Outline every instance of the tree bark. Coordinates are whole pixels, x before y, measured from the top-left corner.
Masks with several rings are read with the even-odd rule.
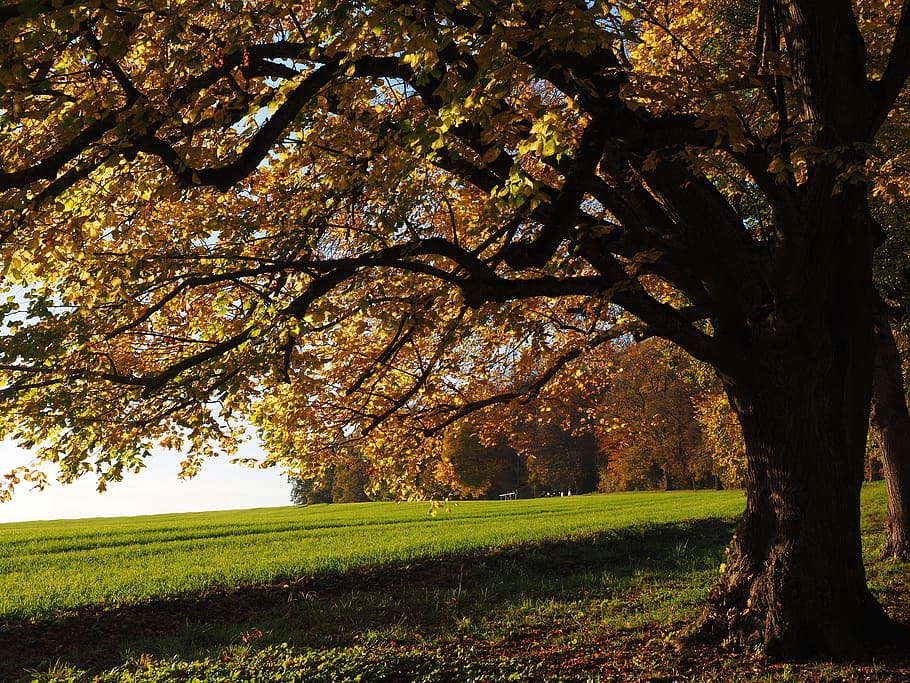
[[[730,547],[720,581],[712,593],[699,633],[749,646],[758,646],[771,656],[783,658],[822,657],[840,659],[861,659],[884,646],[910,643],[909,630],[891,621],[867,587],[861,544],[860,499],[867,439],[873,365],[873,293],[870,267],[872,225],[862,197],[837,196],[802,210],[805,230],[818,234],[818,261],[801,271],[788,271],[787,300],[759,327],[755,324],[748,339],[752,371],[722,377],[732,407],[739,416],[747,451],[747,506]]]
[[[908,412],[900,359],[886,313],[881,313],[875,322],[875,367],[870,424],[873,436],[881,452],[888,499],[888,515],[886,523],[886,544],[882,551],[881,557],[910,558],[910,416]]]
[[[802,373],[792,375],[790,386],[751,392],[737,387],[731,392],[750,452],[747,507],[730,548],[720,582],[711,595],[706,627],[744,645],[760,645],[767,654],[784,658],[814,656],[849,658],[862,657],[875,642],[887,639],[892,624],[868,590],[862,558],[859,523],[859,496],[862,476],[862,450],[842,448],[837,442],[836,410],[828,410],[834,398]],[[824,363],[815,361],[816,371]]]

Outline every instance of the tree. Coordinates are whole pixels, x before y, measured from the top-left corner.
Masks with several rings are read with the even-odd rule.
[[[908,411],[901,364],[888,316],[883,310],[876,322],[875,330],[876,340],[875,368],[870,421],[871,430],[882,455],[882,462],[888,495],[888,516],[886,524],[886,544],[882,551],[882,556],[910,558],[910,415]]]
[[[370,482],[366,472],[366,465],[363,460],[355,455],[336,467],[334,473],[332,491],[332,502],[339,503],[364,502],[371,500],[366,492],[369,487]]]
[[[403,496],[438,457],[437,434],[471,412],[555,390],[575,378],[587,354],[627,332],[664,337],[714,367],[742,427],[747,454],[747,504],[702,632],[785,655],[853,656],[907,633],[889,620],[866,586],[860,546],[859,499],[874,359],[872,253],[881,233],[870,211],[868,174],[884,161],[871,152],[910,74],[910,2],[821,0],[560,3],[544,0],[481,5],[444,1],[246,2],[38,2],[0,5],[0,115],[4,277],[11,292],[2,354],[4,433],[58,465],[65,480],[93,471],[102,485],[140,467],[152,441],[191,450],[183,469],[192,474],[203,456],[231,448],[249,418],[269,452],[266,463],[318,468],[324,451],[356,441],[374,477],[400,482]],[[503,368],[516,363],[534,369],[519,390],[504,383]],[[11,472],[6,489],[25,477],[41,482],[38,465]]]
[[[696,416],[702,433],[703,447],[713,463],[713,473],[719,486],[730,488],[737,488],[742,486],[745,476],[746,459],[745,454],[745,447],[739,422],[730,407],[722,388],[717,383],[704,388],[696,400]]]
[[[878,175],[872,191],[876,218],[885,227],[886,239],[876,252],[874,272],[877,287],[884,299],[879,307],[875,327],[876,353],[870,428],[880,454],[886,480],[889,510],[886,526],[887,540],[882,556],[910,558],[910,441],[910,415],[907,408],[905,373],[902,359],[895,340],[895,330],[900,336],[906,328],[910,294],[907,275],[910,270],[910,251],[908,247],[907,220],[910,210],[906,195],[907,179],[904,169],[906,161],[910,156],[910,143],[905,135],[908,106],[906,93],[896,108],[897,115],[891,117],[878,136],[879,145],[886,150],[887,161]]]
[[[692,397],[694,386],[685,382],[683,378],[689,370],[688,358],[671,358],[672,350],[661,348],[666,346],[647,341],[623,349],[616,354],[617,368],[594,412],[599,414],[601,447],[608,455],[607,490],[662,488],[666,490],[682,487],[696,488],[707,485],[712,478],[713,464],[704,447],[700,424],[695,418],[695,408]]]
[[[875,362],[870,429],[879,453],[886,481],[889,511],[886,524],[887,540],[881,556],[910,557],[910,441],[910,416],[907,405],[904,363],[895,336],[904,336],[910,295],[908,291],[907,273],[909,268],[905,219],[907,208],[905,201],[896,201],[879,209],[879,217],[888,230],[886,243],[877,251],[876,283],[884,298],[878,305],[875,323]],[[887,186],[894,179],[888,178],[882,185]]]
[[[528,481],[539,492],[555,492],[579,494],[588,493],[597,489],[599,450],[593,433],[589,431],[577,434],[552,422],[543,422],[526,425],[517,440],[520,444],[519,449],[528,454]]]
[[[296,505],[311,505],[321,503],[328,503],[332,502],[331,488],[331,481],[321,482],[315,479],[300,477],[291,477],[291,501]]]
[[[444,458],[450,463],[453,470],[453,495],[465,498],[497,498],[499,494],[511,491],[517,492],[527,484],[527,473],[525,463],[509,445],[505,438],[497,437],[495,443],[485,445],[478,436],[475,429],[467,422],[462,422],[447,432],[444,447]]]
[[[309,505],[319,503],[337,503],[366,502],[370,499],[366,492],[369,487],[370,482],[366,472],[366,463],[354,449],[346,449],[337,460],[315,476],[291,476],[290,480],[292,485],[291,496],[292,502],[298,505]]]

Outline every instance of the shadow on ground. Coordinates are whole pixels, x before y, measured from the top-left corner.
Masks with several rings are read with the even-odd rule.
[[[462,618],[491,614],[523,601],[569,600],[610,583],[645,575],[679,575],[717,565],[733,528],[728,520],[701,520],[683,524],[656,525],[595,534],[582,538],[535,543],[331,575],[292,578],[267,585],[216,588],[202,594],[185,595],[126,606],[81,610],[32,618],[0,620],[0,680],[17,680],[28,670],[44,670],[58,661],[95,674],[122,664],[133,656],[201,658],[261,634],[272,642],[287,642],[304,647],[343,647],[370,632],[386,632],[401,625],[428,633],[444,630]]]

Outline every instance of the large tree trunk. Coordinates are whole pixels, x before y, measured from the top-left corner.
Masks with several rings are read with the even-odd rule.
[[[910,558],[910,417],[908,413],[900,359],[886,313],[881,313],[876,321],[875,328],[876,351],[870,427],[881,452],[888,497],[888,516],[886,524],[887,541],[881,557]]]
[[[804,228],[818,235],[819,261],[787,273],[786,297],[760,327],[754,326],[747,339],[750,348],[751,372],[722,377],[732,406],[740,419],[747,452],[747,506],[730,549],[719,583],[711,595],[701,633],[760,647],[776,657],[830,657],[840,659],[864,657],[879,646],[908,641],[906,629],[891,621],[867,588],[861,545],[860,507],[873,369],[873,329],[871,263],[871,223],[861,195],[839,195],[803,208]]]
[[[712,594],[707,627],[745,645],[760,645],[770,656],[789,657],[815,656],[849,658],[865,655],[870,646],[887,639],[892,625],[867,587],[861,549],[859,499],[862,476],[862,448],[841,443],[848,431],[838,427],[837,413],[844,414],[844,407],[803,368],[792,368],[787,385],[751,392],[738,386],[730,394],[738,412],[749,451],[747,507],[730,548],[720,582]],[[812,371],[823,373],[824,361],[814,361]]]

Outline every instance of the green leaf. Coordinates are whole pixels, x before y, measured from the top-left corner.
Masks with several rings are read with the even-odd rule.
[[[621,3],[617,5],[617,9],[623,21],[630,22],[634,21],[640,18],[640,13],[637,8]]]

